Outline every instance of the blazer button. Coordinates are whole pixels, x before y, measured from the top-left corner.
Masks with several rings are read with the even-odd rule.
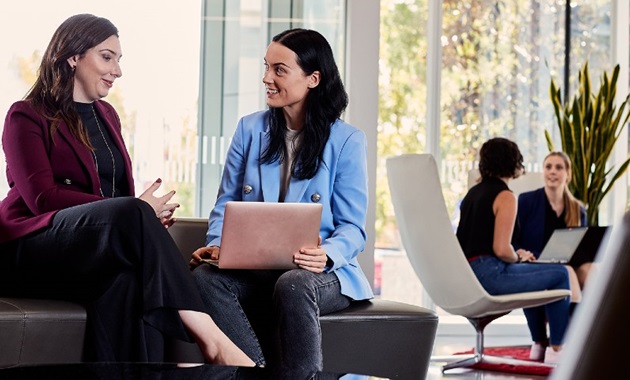
[[[320,194],[316,193],[314,193],[311,197],[311,201],[316,203],[320,201],[321,197]]]
[[[253,189],[252,186],[248,185],[244,185],[246,186],[243,186],[243,191],[246,195],[247,194],[251,193]]]
[[[63,182],[64,184],[68,185],[72,184],[72,181],[69,179],[64,179]]]

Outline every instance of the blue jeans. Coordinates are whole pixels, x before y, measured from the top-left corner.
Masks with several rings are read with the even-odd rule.
[[[243,350],[257,365],[270,367],[275,373],[289,373],[297,371],[314,374],[323,369],[323,361],[321,349],[321,330],[318,317],[348,307],[351,302],[349,298],[341,294],[340,284],[336,275],[332,273],[314,273],[300,269],[285,271],[239,270],[227,270],[204,264],[196,268],[193,272],[208,312],[219,326],[233,342]]]
[[[563,265],[557,264],[506,263],[494,256],[482,256],[470,263],[473,271],[486,291],[492,295],[499,295],[535,291],[559,289],[570,289],[568,270]],[[534,319],[530,321],[528,314],[532,314],[527,309],[523,309],[528,320],[528,326],[535,342],[546,340],[546,330],[541,340],[540,318],[546,317],[549,323],[550,335],[550,343],[554,345],[562,345],[569,319],[570,297],[539,307],[545,310],[541,317],[540,309],[533,315]],[[541,326],[545,326],[543,318]]]

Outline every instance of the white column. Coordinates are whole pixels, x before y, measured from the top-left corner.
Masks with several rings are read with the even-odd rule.
[[[426,122],[427,143],[426,152],[433,154],[440,168],[440,122],[441,72],[442,64],[441,66],[442,50],[441,44],[442,30],[442,16],[443,0],[429,1],[429,13],[427,29],[428,48],[427,57],[427,124]]]
[[[611,13],[612,21],[612,54],[611,54],[613,66],[616,64],[620,64],[620,72],[618,80],[617,98],[616,100],[618,104],[622,102],[630,90],[630,76],[629,72],[630,66],[630,53],[629,49],[630,25],[630,5],[628,0],[612,0],[612,9]],[[608,195],[608,207],[609,211],[607,220],[602,220],[602,224],[612,224],[620,220],[624,213],[628,195],[628,171],[622,177],[617,180],[613,188]],[[615,170],[628,156],[629,126],[626,125],[619,138],[611,157],[611,164],[615,164]]]
[[[374,272],[374,267],[376,176],[378,105],[378,82],[379,74],[378,67],[380,30],[380,0],[347,0],[345,85],[350,101],[344,116],[345,120],[354,126],[360,128],[366,133],[368,145],[368,154],[369,192],[370,202],[368,207],[366,225],[367,239],[365,251],[359,257],[360,265],[373,286]]]

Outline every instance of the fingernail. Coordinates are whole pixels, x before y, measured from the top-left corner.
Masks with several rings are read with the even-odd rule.
[[[161,183],[162,182],[161,178],[159,178],[155,181],[158,183]]]

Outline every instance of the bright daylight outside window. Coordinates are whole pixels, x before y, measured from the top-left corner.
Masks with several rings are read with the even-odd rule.
[[[0,34],[4,36],[0,53],[0,112],[3,121],[10,104],[23,98],[34,81],[41,57],[56,28],[69,16],[80,13],[90,13],[107,18],[118,27],[123,54],[121,61],[123,76],[116,81],[106,100],[116,108],[121,118],[124,136],[133,164],[136,192],[142,191],[158,177],[163,179],[162,189],[175,189],[177,193],[174,200],[181,203],[177,216],[193,215],[195,176],[197,156],[197,130],[200,21],[201,3],[196,1],[170,2],[136,1],[114,0],[102,3],[89,3],[66,0],[51,2],[26,0],[4,5],[0,14]],[[7,191],[6,178],[0,179],[0,198],[4,197]],[[0,168],[4,174],[4,156],[0,152]]]
[[[440,119],[439,129],[441,173],[445,198],[452,217],[453,229],[458,225],[458,203],[466,193],[468,185],[468,171],[476,165],[477,152],[483,142],[494,136],[503,136],[518,142],[529,171],[536,170],[547,152],[544,130],[557,133],[549,92],[550,76],[563,84],[565,63],[565,12],[567,3],[563,0],[511,1],[482,0],[470,1],[443,0]],[[388,192],[385,170],[385,158],[390,155],[425,152],[427,131],[426,120],[427,21],[429,0],[382,0],[381,5],[380,95],[377,181],[376,268],[381,270],[381,297],[430,306],[422,297],[421,286],[401,249]],[[570,88],[574,88],[578,66],[588,59],[592,71],[610,70],[610,0],[570,2],[571,18],[571,81]]]

